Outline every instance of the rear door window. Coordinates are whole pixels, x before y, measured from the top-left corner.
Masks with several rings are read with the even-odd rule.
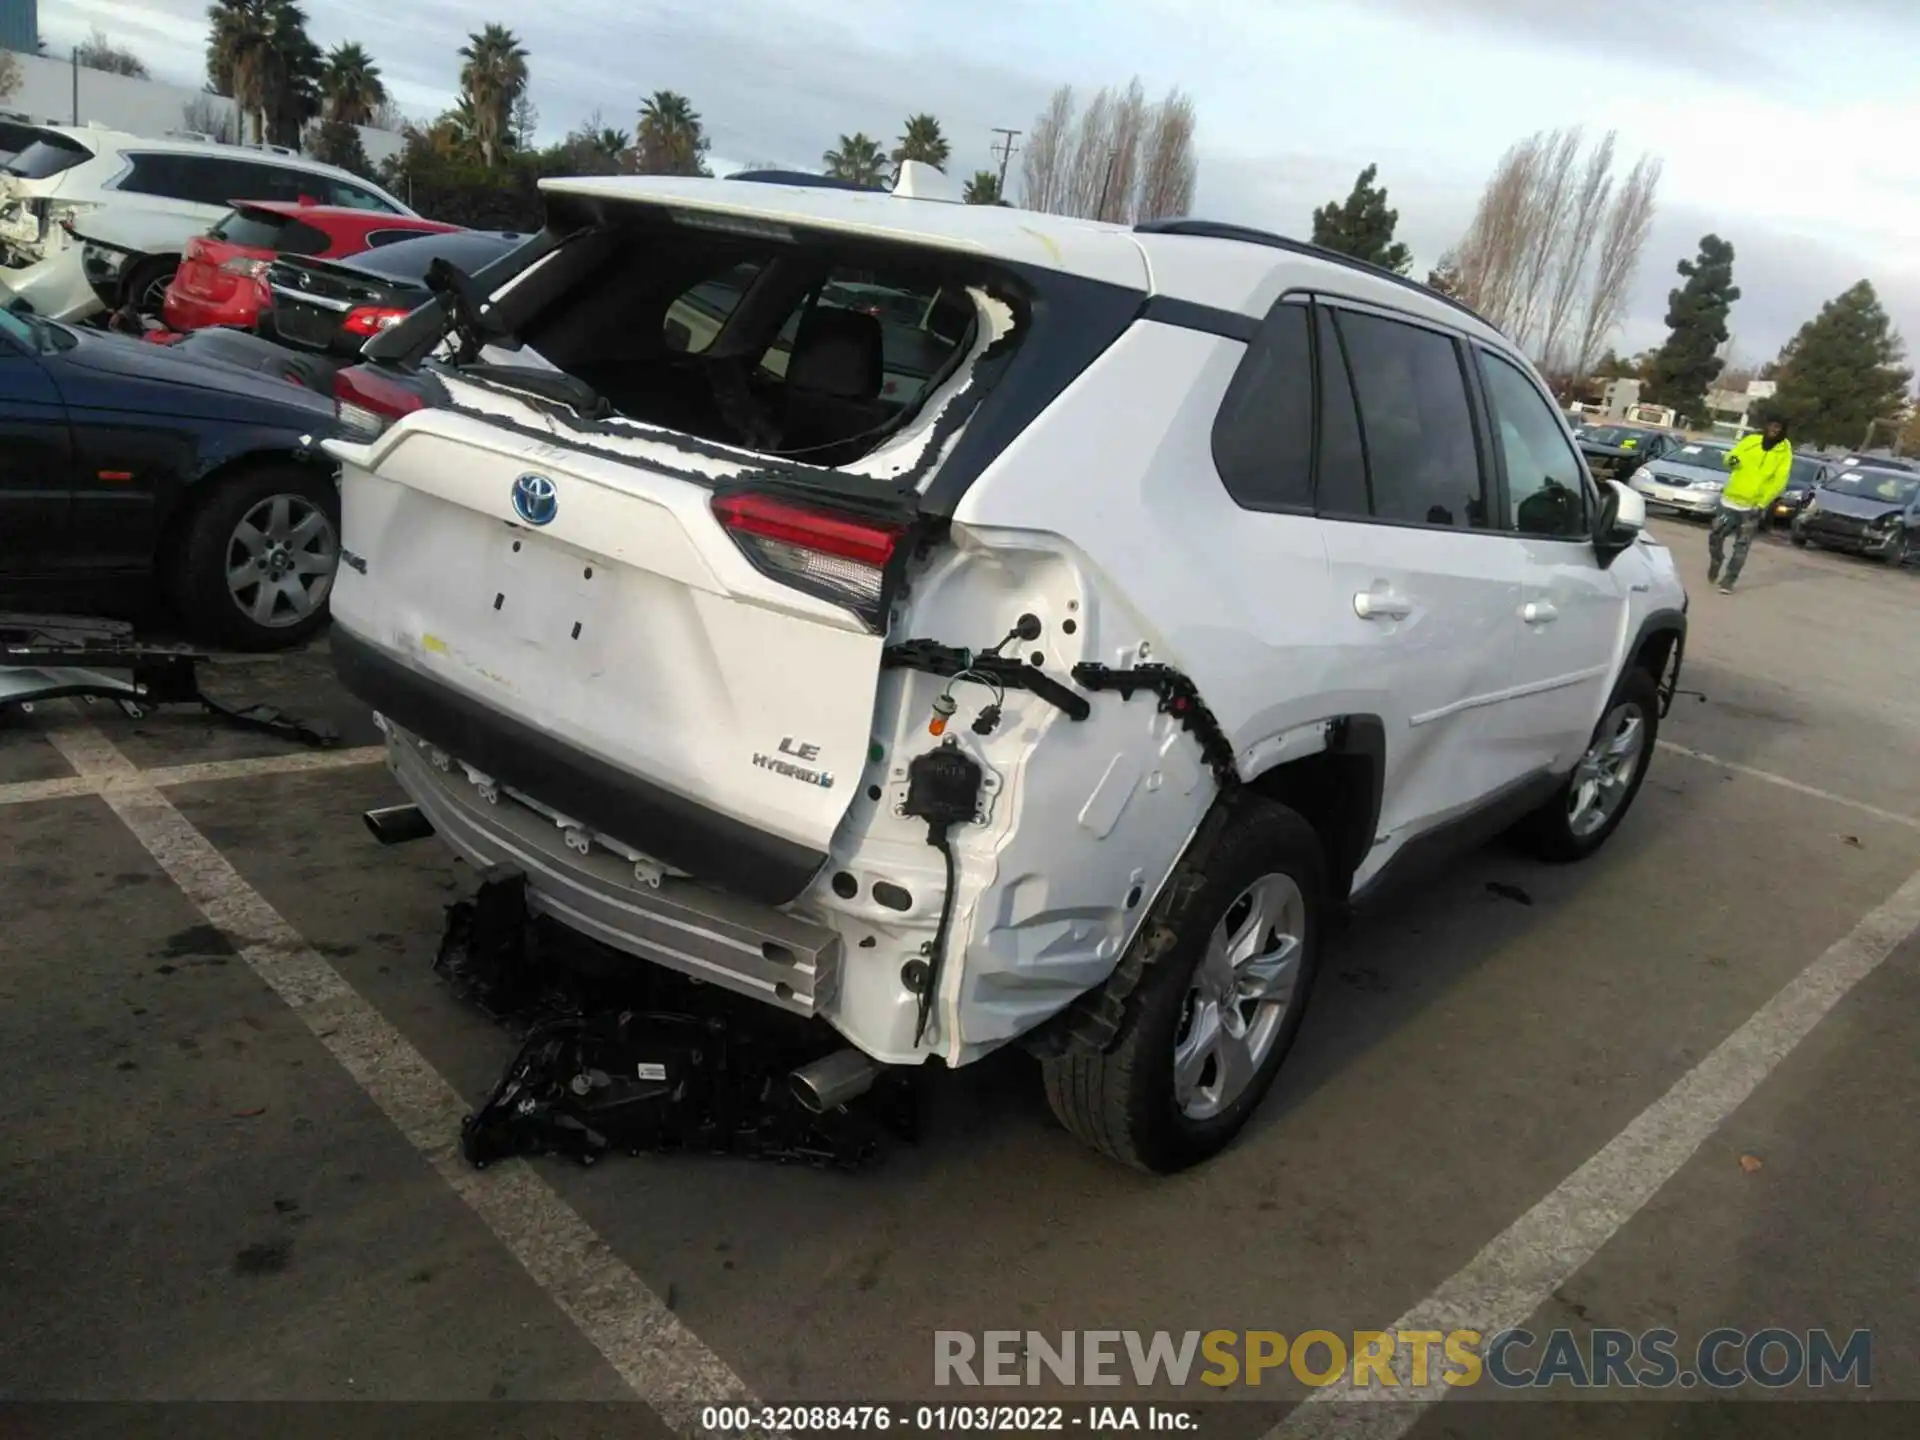
[[[1451,528],[1491,528],[1467,386],[1457,343],[1446,333],[1357,311],[1339,310],[1334,317],[1349,365],[1365,448],[1369,486],[1369,518],[1396,523]]]
[[[323,253],[331,244],[330,238],[322,231],[297,219],[264,210],[241,209],[233,211],[212,230],[213,237],[232,244],[281,253],[315,255]]]

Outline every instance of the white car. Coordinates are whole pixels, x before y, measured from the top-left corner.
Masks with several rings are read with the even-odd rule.
[[[1729,473],[1725,465],[1730,446],[1700,441],[1682,441],[1657,458],[1646,462],[1633,473],[1629,483],[1649,504],[1696,516],[1710,517],[1717,512]]]
[[[103,308],[95,288],[104,288],[156,317],[185,245],[223,217],[236,200],[297,200],[413,215],[397,198],[344,170],[278,151],[193,140],[151,139],[93,127],[41,127],[35,139],[0,167],[0,284],[32,304],[36,312],[58,321],[84,320]],[[91,250],[96,273],[89,277],[82,257]]]
[[[330,645],[344,684],[380,714],[397,778],[440,836],[471,863],[517,867],[535,910],[621,951],[833,1025],[849,1043],[814,1102],[845,1100],[881,1065],[965,1064],[1017,1040],[1043,1056],[1049,1100],[1070,1130],[1122,1161],[1165,1172],[1224,1147],[1258,1103],[1293,1041],[1335,912],[1447,853],[1517,825],[1542,855],[1585,857],[1618,827],[1644,777],[1686,632],[1686,594],[1632,490],[1593,484],[1548,393],[1516,346],[1468,310],[1398,276],[1260,232],[1179,220],[1131,229],[1009,209],[716,181],[620,177],[546,180],[549,229],[475,280],[466,301],[429,304],[374,341],[341,385],[359,438],[328,442],[343,467],[343,555]],[[938,366],[911,394],[884,397],[881,320],[819,300],[843,279],[969,305]],[[681,293],[743,263],[754,272],[710,334],[664,336]],[[444,359],[449,324],[458,354],[535,349],[554,369]],[[762,361],[797,310],[783,375]]]

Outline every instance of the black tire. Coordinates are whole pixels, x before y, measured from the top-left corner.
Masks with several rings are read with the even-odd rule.
[[[1582,777],[1578,767],[1544,805],[1516,825],[1512,837],[1537,858],[1562,864],[1585,859],[1599,849],[1618,827],[1632,807],[1643,782],[1658,741],[1660,700],[1656,678],[1638,665],[1628,668],[1609,700],[1591,743],[1597,745],[1619,707],[1626,705],[1637,707],[1643,729],[1640,747],[1623,794],[1598,828],[1583,833],[1575,830],[1570,812],[1575,789]]]
[[[291,461],[256,466],[207,484],[205,494],[194,498],[170,587],[184,619],[194,631],[212,642],[237,650],[270,651],[301,644],[328,621],[327,600],[339,557],[339,493],[324,468]],[[334,566],[319,589],[318,602],[306,614],[297,613],[284,599],[275,603],[272,623],[261,623],[228,586],[229,558],[234,554],[240,522],[279,496],[303,503],[307,513],[319,512],[329,527],[324,548],[330,548]],[[294,514],[301,511],[301,503],[288,506]]]
[[[1905,528],[1894,531],[1894,537],[1881,558],[1891,567],[1897,569],[1905,567],[1911,552],[1910,540]]]
[[[1797,527],[1789,531],[1790,544],[1798,548],[1806,548],[1809,543],[1808,538]]]
[[[1173,1173],[1205,1160],[1227,1147],[1262,1100],[1298,1034],[1319,962],[1327,901],[1324,851],[1316,831],[1298,814],[1274,803],[1236,795],[1208,820],[1139,930],[1115,974],[1137,976],[1112,1040],[1102,1048],[1078,1048],[1041,1060],[1046,1094],[1055,1115],[1079,1140],[1119,1161],[1151,1173]],[[1294,983],[1272,1039],[1244,1089],[1217,1113],[1199,1120],[1183,1112],[1175,1091],[1175,1048],[1189,1019],[1189,1002],[1211,935],[1250,888],[1271,875],[1286,876],[1298,888],[1302,924]]]
[[[129,273],[124,283],[122,304],[136,313],[158,320],[164,320],[162,304],[150,303],[149,292],[159,287],[158,293],[162,294],[179,267],[179,256],[157,256],[143,262]]]

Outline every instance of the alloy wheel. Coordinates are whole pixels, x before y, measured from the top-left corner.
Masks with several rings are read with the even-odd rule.
[[[1601,722],[1595,741],[1575,768],[1568,799],[1568,823],[1573,835],[1582,839],[1600,830],[1614,817],[1626,800],[1646,742],[1647,728],[1645,715],[1638,703],[1630,701],[1615,706]]]
[[[334,580],[339,560],[339,540],[332,521],[316,503],[295,493],[269,496],[250,508],[231,534],[226,553],[226,583],[233,602],[253,623],[272,630],[296,625],[314,614],[326,600]]]
[[[1286,874],[1270,873],[1253,882],[1232,903],[1210,937],[1185,1002],[1174,1044],[1173,1071],[1175,1101],[1191,1120],[1209,1120],[1229,1108],[1248,1088],[1271,1052],[1297,993],[1306,929],[1306,903],[1299,885]]]

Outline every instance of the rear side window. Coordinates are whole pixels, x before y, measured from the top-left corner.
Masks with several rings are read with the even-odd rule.
[[[1257,333],[1226,392],[1213,429],[1212,448],[1216,469],[1235,502],[1249,510],[1290,510],[1310,508],[1313,503],[1313,371],[1310,335],[1311,310],[1304,304],[1285,304],[1275,310]]]
[[[699,354],[711,346],[759,272],[760,264],[753,262],[743,262],[691,286],[669,303],[663,326],[666,348],[688,354]]]
[[[388,229],[369,232],[366,237],[367,248],[376,249],[421,237],[423,233],[433,233],[407,229]]]
[[[22,179],[41,180],[49,178],[93,158],[93,153],[80,143],[61,135],[43,132],[31,132],[38,136],[24,145],[5,165],[5,172]]]
[[[1490,523],[1467,389],[1456,343],[1443,333],[1370,315],[1341,310],[1335,318],[1350,369],[1367,459],[1371,519],[1400,523],[1455,528],[1488,528]]]
[[[442,258],[470,276],[500,258],[521,241],[485,232],[415,232],[339,263],[349,268],[387,279],[417,283],[423,281],[433,261]]]
[[[323,253],[332,242],[324,232],[299,220],[262,210],[237,210],[232,212],[213,229],[213,237],[233,244],[291,254],[314,255]]]

